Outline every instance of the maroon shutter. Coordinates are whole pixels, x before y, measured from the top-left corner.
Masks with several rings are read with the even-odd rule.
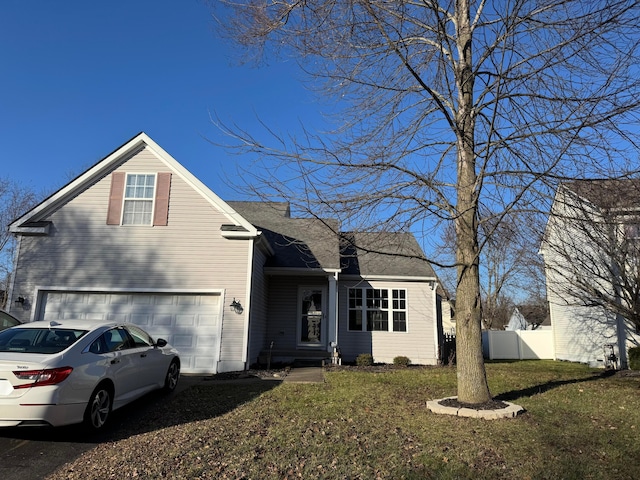
[[[122,205],[124,192],[125,176],[125,172],[113,172],[111,178],[111,184],[106,225],[120,225],[121,221]]]
[[[155,207],[153,223],[154,226],[166,226],[168,223],[169,197],[171,178],[171,173],[158,173],[156,190]]]

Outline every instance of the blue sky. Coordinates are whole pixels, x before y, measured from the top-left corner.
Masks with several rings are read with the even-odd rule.
[[[231,49],[214,34],[215,25],[205,4],[199,0],[114,0],[107,2],[80,0],[1,0],[0,8],[0,176],[49,193],[63,185],[142,130],[222,198],[237,199],[243,198],[224,182],[222,172],[232,173],[240,159],[204,139],[224,140],[209,119],[213,113],[226,122],[235,123],[250,131],[256,130],[258,117],[281,132],[291,133],[300,123],[318,117],[318,109],[300,81],[300,75],[294,62],[280,62],[261,67],[241,66]]]

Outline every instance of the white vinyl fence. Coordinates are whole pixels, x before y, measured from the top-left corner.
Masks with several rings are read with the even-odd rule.
[[[552,330],[534,330],[498,331],[483,331],[483,348],[485,356],[492,360],[497,359],[554,359],[554,355]]]

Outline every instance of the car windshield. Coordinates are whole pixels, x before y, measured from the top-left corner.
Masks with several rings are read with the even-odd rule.
[[[87,330],[68,329],[56,328],[21,328],[17,327],[0,332],[0,352],[16,352],[46,354],[52,354],[60,352],[66,349],[87,333]]]

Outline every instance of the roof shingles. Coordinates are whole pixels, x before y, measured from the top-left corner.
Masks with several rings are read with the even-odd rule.
[[[261,230],[275,252],[266,265],[272,267],[341,269],[342,273],[356,275],[374,275],[437,278],[434,270],[426,259],[422,250],[412,234],[397,232],[340,232],[340,224],[334,219],[304,218],[291,218],[289,204],[282,202],[243,202],[229,201],[228,204],[255,227]]]

